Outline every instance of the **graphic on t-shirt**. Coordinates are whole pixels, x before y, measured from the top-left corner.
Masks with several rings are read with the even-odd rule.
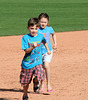
[[[31,53],[25,55],[24,60],[25,62],[29,62],[29,64],[35,63],[39,61],[40,59],[38,55],[40,51],[40,44],[37,44],[37,47],[34,48]],[[30,43],[29,43],[28,44],[30,47],[34,45]]]
[[[49,33],[46,33],[45,36],[45,38],[47,42],[48,45],[49,41]]]

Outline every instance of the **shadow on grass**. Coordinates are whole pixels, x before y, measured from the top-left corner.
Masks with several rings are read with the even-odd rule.
[[[22,92],[23,94],[23,90],[19,89],[0,89],[0,91],[5,92],[5,91],[16,92]],[[39,94],[39,93],[31,92],[33,91],[28,91],[28,93],[35,94]],[[51,95],[48,93],[41,93],[43,95]],[[8,99],[0,98],[0,100],[6,100]]]

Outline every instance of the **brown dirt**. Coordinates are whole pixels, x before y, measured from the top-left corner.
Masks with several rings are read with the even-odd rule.
[[[57,51],[54,51],[54,54],[50,66],[51,64],[51,83],[54,90],[52,93],[47,93],[46,90],[46,86],[45,89],[45,93],[43,94],[35,94],[33,91],[33,84],[31,83],[29,88],[29,92],[28,97],[29,95],[30,100],[88,100],[88,31],[78,31],[74,32],[64,32],[56,33],[57,39],[57,43],[58,43],[57,47]],[[20,67],[21,61],[23,57],[24,53],[21,48],[21,40],[22,36],[10,36],[6,37],[0,37],[0,100],[21,100],[23,92],[22,93],[22,88],[20,85],[19,81]]]

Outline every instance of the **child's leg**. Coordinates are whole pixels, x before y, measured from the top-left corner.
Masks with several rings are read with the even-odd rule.
[[[35,75],[34,73],[35,76],[35,78],[34,85],[37,81],[39,83],[42,79],[42,83],[45,78],[45,75],[44,70],[41,64],[39,65],[36,66]],[[39,87],[39,84],[35,85],[35,86]],[[38,93],[40,90],[40,88],[38,88]]]
[[[39,82],[37,79],[37,78],[36,76],[33,80],[33,86],[34,84],[33,88],[34,92],[39,92],[40,87]]]
[[[33,70],[33,68],[29,69],[26,69],[22,68],[22,70],[20,74],[20,82],[22,86],[24,91],[23,94],[23,100],[28,100],[27,91],[30,83],[31,83],[32,78],[33,74],[32,76]]]
[[[23,87],[24,93],[23,91],[23,96],[27,96],[27,92],[29,85],[28,83],[27,85]]]
[[[53,91],[51,87],[51,86],[50,82],[51,84],[50,79],[50,63],[52,58],[53,52],[52,50],[50,55],[49,56],[46,52],[43,56],[43,66],[45,70],[46,77],[47,83],[47,90],[48,92],[52,92]]]
[[[49,62],[44,62],[44,67],[46,76],[47,84],[47,90],[51,90],[50,77],[50,67]]]
[[[39,93],[44,93],[44,88],[45,88],[44,84],[44,80],[42,81],[41,79],[41,83]]]
[[[51,87],[50,80],[50,69],[49,62],[44,62],[43,65],[43,69],[44,67],[46,77],[47,83],[47,89],[48,91],[52,89]],[[42,93],[44,90],[44,81],[41,81],[40,92]]]

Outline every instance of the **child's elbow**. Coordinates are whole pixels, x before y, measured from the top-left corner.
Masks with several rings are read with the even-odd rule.
[[[24,52],[28,54],[29,53],[27,49],[23,50],[26,51]]]

